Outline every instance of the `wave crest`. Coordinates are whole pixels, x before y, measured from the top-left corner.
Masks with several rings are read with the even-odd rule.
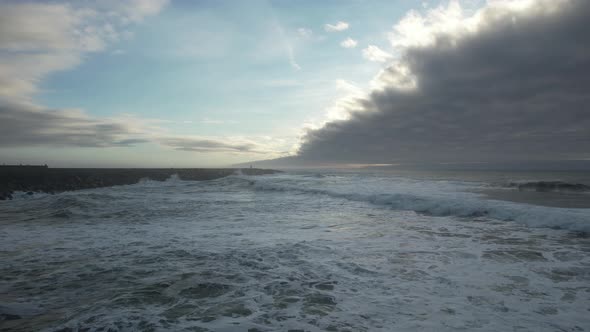
[[[322,195],[354,201],[365,202],[376,205],[389,207],[396,210],[406,210],[435,216],[476,217],[485,217],[505,221],[514,221],[532,227],[547,227],[557,229],[566,229],[575,231],[590,232],[590,209],[573,209],[531,205],[512,202],[485,199],[483,195],[470,192],[442,192],[436,192],[425,190],[421,193],[410,190],[403,192],[402,188],[390,188],[394,191],[402,191],[389,193],[377,192],[379,188],[375,188],[375,192],[353,192],[354,185],[344,188],[333,188],[327,189],[299,184],[295,181],[269,181],[269,179],[259,179],[254,182],[253,186],[255,190],[264,191],[293,192],[312,195]]]
[[[531,182],[512,182],[507,187],[516,188],[520,191],[526,191],[549,192],[590,192],[590,186],[584,184],[576,183],[570,183],[559,181],[535,181]]]

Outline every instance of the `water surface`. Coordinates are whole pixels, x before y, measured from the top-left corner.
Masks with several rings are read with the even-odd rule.
[[[503,185],[512,181],[539,180],[539,176],[462,176],[323,171],[252,177],[239,175],[205,182],[181,181],[173,178],[165,182],[143,181],[139,184],[48,195],[21,196],[12,201],[0,202],[0,315],[0,329],[14,331],[164,331],[271,331],[297,329],[308,331],[456,331],[586,331],[590,329],[590,240],[585,232],[590,230],[590,209],[557,207],[492,199],[484,190],[506,190]]]

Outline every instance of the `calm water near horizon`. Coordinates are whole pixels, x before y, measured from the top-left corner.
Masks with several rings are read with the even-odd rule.
[[[544,192],[516,189],[515,184],[549,181],[590,185],[590,172],[426,172],[359,170],[292,171],[268,176],[237,175],[210,181],[181,181],[174,177],[164,182],[146,180],[134,185],[69,192],[58,194],[16,195],[16,200],[0,202],[0,331],[431,331],[590,331],[590,193],[563,190]]]

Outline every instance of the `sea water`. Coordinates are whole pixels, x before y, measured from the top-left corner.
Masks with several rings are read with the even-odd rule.
[[[416,173],[323,170],[260,176],[236,175],[212,181],[182,181],[174,177],[164,182],[146,180],[134,185],[69,192],[58,194],[17,194],[15,200],[0,202],[0,331],[477,331],[590,331],[590,193],[555,190],[551,192],[517,191],[514,184],[545,180],[588,184],[588,173],[505,173],[483,172]]]

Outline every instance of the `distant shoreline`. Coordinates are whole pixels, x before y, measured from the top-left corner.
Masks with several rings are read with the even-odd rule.
[[[53,193],[76,190],[134,184],[145,178],[157,181],[163,181],[176,174],[182,180],[200,181],[217,179],[231,175],[239,171],[247,175],[261,175],[272,174],[280,172],[276,170],[252,168],[55,168],[24,166],[0,167],[0,200],[12,199],[12,194],[17,191],[32,193],[36,192]]]

